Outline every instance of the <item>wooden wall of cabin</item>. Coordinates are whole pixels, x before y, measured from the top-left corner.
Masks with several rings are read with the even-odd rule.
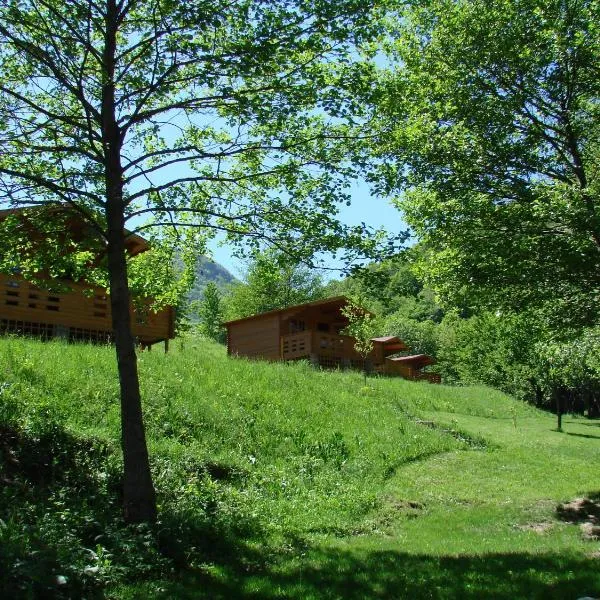
[[[373,343],[373,349],[370,354],[369,358],[374,366],[384,365],[385,361],[384,344],[380,343]]]
[[[256,358],[261,358],[269,360],[280,360],[280,325],[279,314],[258,317],[228,325],[228,337],[227,342],[228,354]]]
[[[57,292],[41,289],[18,276],[0,274],[0,330],[39,334],[48,337],[59,336],[71,339],[91,339],[96,340],[109,339],[112,329],[110,301],[104,289],[70,282],[71,291]],[[172,307],[167,307],[159,312],[131,310],[133,334],[143,343],[152,343],[174,337],[174,313]]]
[[[347,326],[348,322],[347,318],[342,315],[339,307],[317,306],[291,311],[286,311],[281,314],[281,335],[285,335],[302,331],[319,331],[335,335],[339,334],[340,330]]]
[[[418,370],[413,367],[403,364],[392,361],[385,361],[385,373],[392,375],[400,376],[409,379],[413,379],[418,372]]]

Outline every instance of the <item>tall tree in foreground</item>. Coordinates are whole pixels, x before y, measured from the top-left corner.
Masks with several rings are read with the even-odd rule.
[[[379,184],[388,192],[403,193],[399,204],[417,235],[425,242],[421,272],[447,300],[490,308],[536,306],[552,299],[555,323],[569,321],[585,323],[598,319],[600,287],[600,36],[600,3],[594,0],[435,0],[413,3],[395,26],[389,56],[395,66],[382,76],[378,152],[387,162],[380,172]]]
[[[337,202],[347,199],[340,177],[350,172],[339,168],[351,133],[352,104],[344,102],[340,81],[356,88],[364,84],[360,69],[351,63],[357,47],[373,34],[376,20],[371,2],[344,0],[334,3],[323,0],[199,0],[192,2],[160,0],[6,0],[0,4],[0,201],[7,206],[64,203],[89,223],[106,244],[111,305],[121,393],[125,517],[129,522],[153,520],[157,514],[144,431],[135,350],[129,319],[130,296],[125,249],[126,225],[132,233],[162,226],[197,227],[199,246],[218,231],[235,243],[246,237],[253,243],[266,242],[291,252],[298,259],[309,259],[315,251],[363,245],[363,229],[345,229],[335,218]]]

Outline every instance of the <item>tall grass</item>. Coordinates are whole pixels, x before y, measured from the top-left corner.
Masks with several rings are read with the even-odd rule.
[[[447,406],[463,396],[452,389],[393,381],[373,380],[372,386],[365,388],[359,374],[316,371],[305,363],[286,365],[227,358],[221,346],[193,338],[166,354],[156,350],[139,355],[146,427],[161,504],[178,503],[179,494],[203,497],[208,486],[222,502],[217,510],[234,510],[258,522],[263,529],[286,532],[347,527],[377,502],[378,493],[385,480],[401,464],[465,446],[449,434],[421,427],[408,417],[420,407]],[[70,345],[57,341],[42,343],[14,338],[0,341],[0,368],[4,378],[3,401],[15,414],[10,418],[22,426],[47,414],[74,434],[102,438],[116,454],[119,448],[119,415],[118,390],[113,351],[109,347]],[[504,396],[495,394],[501,405]],[[180,489],[173,490],[174,479]]]
[[[372,377],[366,387],[360,373],[317,371],[306,363],[276,364],[227,357],[223,347],[195,337],[175,343],[167,355],[158,349],[138,355],[147,433],[160,510],[160,521],[154,527],[126,527],[120,518],[120,408],[114,350],[110,347],[0,338],[0,465],[5,483],[0,489],[0,578],[5,597],[141,597],[165,595],[169,597],[320,597],[317,580],[311,575],[301,584],[294,583],[292,573],[301,573],[305,559],[316,574],[324,567],[335,580],[335,565],[370,578],[351,556],[358,551],[375,579],[392,575],[381,573],[372,549],[389,539],[386,551],[438,556],[448,549],[468,548],[469,531],[485,531],[487,548],[516,548],[504,528],[521,514],[530,514],[541,493],[527,484],[528,476],[544,494],[550,494],[549,472],[579,469],[586,461],[576,457],[590,440],[577,437],[554,468],[543,454],[535,461],[535,443],[522,432],[539,436],[547,420],[541,413],[489,388],[458,388]],[[567,479],[560,493],[569,494],[585,477]],[[490,468],[501,477],[498,492],[488,476]],[[190,574],[179,587],[172,585],[176,573]],[[351,590],[323,597],[357,597]],[[570,536],[559,541],[564,549],[574,548]],[[559,455],[563,447],[553,438],[547,437]],[[507,506],[507,492],[522,499]],[[482,501],[477,490],[486,490],[491,502]],[[433,563],[425,561],[429,578],[435,570]],[[337,543],[353,545],[350,555]],[[528,544],[523,531],[516,537]]]

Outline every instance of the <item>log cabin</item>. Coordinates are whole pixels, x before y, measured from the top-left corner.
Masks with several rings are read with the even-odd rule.
[[[350,324],[342,309],[349,302],[346,297],[340,296],[258,314],[224,323],[227,330],[227,351],[229,355],[274,361],[310,360],[313,364],[328,368],[343,368],[364,369],[384,375],[439,382],[439,376],[421,371],[424,366],[413,365],[412,370],[398,368],[390,357],[398,353],[408,351],[408,347],[396,336],[372,337],[373,348],[366,361],[354,348],[356,339],[341,332]],[[429,365],[435,361],[429,356]]]
[[[36,276],[36,283],[29,282],[19,274],[18,263],[8,272],[0,273],[0,334],[12,333],[30,335],[46,339],[58,337],[74,341],[110,342],[112,335],[112,325],[110,300],[106,289],[84,282],[71,280],[68,276],[57,278],[42,272]],[[174,308],[169,306],[155,312],[150,309],[151,299],[141,299],[137,304],[139,309],[130,308],[133,334],[141,346],[150,348],[154,343],[164,341],[166,347],[168,340],[174,338]],[[97,234],[80,218],[70,212],[62,221],[62,226],[68,229],[68,238],[93,250],[94,259],[91,266],[100,264],[103,258],[102,243]],[[36,244],[41,243],[40,234],[28,217],[29,208],[0,210],[0,222],[10,216],[15,216],[32,240],[31,251],[35,252]],[[140,236],[127,233],[126,250],[129,256],[133,257],[150,249],[147,241]],[[61,207],[55,207],[56,211],[66,211]]]

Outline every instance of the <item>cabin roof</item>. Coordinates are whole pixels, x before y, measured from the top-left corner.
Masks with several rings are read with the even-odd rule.
[[[416,355],[413,355],[397,357],[389,357],[385,359],[392,361],[396,363],[402,363],[417,367],[418,368],[433,364],[435,363],[434,358],[428,355],[424,354],[420,354]]]
[[[85,229],[89,227],[85,220],[69,207],[62,204],[51,205],[17,207],[6,209],[0,209],[0,221],[9,216],[15,214],[26,216],[28,212],[46,209],[46,210],[69,211],[73,214],[69,221],[70,228],[73,234],[78,235],[84,240],[86,236]],[[124,231],[126,235],[125,244],[127,251],[130,256],[135,256],[150,249],[146,239],[125,229]]]
[[[382,337],[377,337],[371,338],[371,341],[375,343],[384,343],[382,344],[397,343],[402,342],[402,340],[396,336],[384,336]]]
[[[276,309],[242,318],[228,321],[222,323],[226,326],[264,317],[265,316],[272,316],[290,311],[295,311],[307,308],[332,306],[330,307],[338,306],[340,307],[350,302],[348,298],[343,296],[330,297],[332,298],[323,299],[301,304],[290,306],[280,309]]]
[[[403,351],[408,350],[408,346],[397,336],[383,336],[381,337],[375,337],[370,340],[372,343],[377,344],[383,346],[384,352],[388,353],[399,352]]]

